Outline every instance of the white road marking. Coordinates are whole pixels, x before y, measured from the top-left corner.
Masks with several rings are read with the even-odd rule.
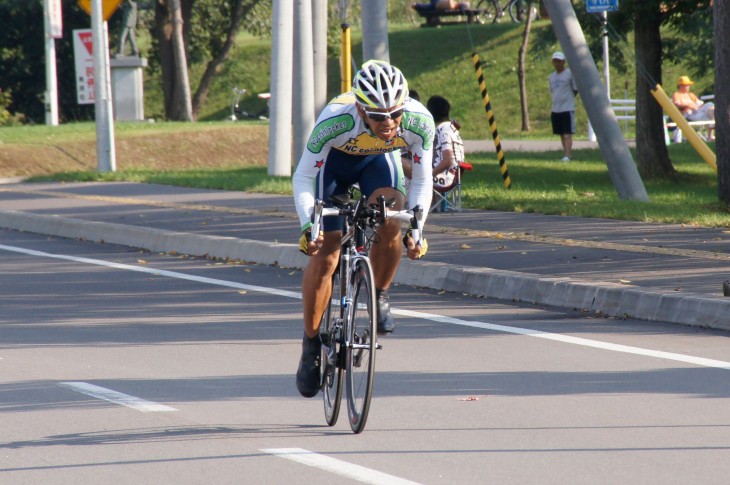
[[[286,459],[343,476],[363,483],[385,485],[415,485],[417,483],[365,467],[315,453],[305,449],[299,448],[278,448],[274,449],[262,449],[261,451],[279,456]]]
[[[128,407],[143,412],[166,412],[177,411],[177,409],[172,407],[149,401],[105,388],[84,382],[61,382],[59,385],[89,396],[97,398]]]
[[[391,308],[392,313],[409,317],[456,325],[522,335],[617,352],[639,355],[686,363],[699,366],[730,370],[730,362],[623,345],[523,328],[502,325],[476,321],[470,321],[428,313]],[[1,250],[37,256],[77,262],[174,278],[214,285],[260,292],[290,298],[301,299],[301,293],[277,289],[185,274],[177,272],[111,262],[94,259],[49,253],[5,245],[0,245]]]

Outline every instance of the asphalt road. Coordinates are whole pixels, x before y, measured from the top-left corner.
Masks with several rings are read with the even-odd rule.
[[[187,484],[210,483],[605,483],[726,483],[729,472],[730,341],[728,332],[659,323],[593,317],[587,314],[400,286],[392,290],[392,302],[400,324],[396,334],[382,339],[383,350],[378,352],[375,396],[365,432],[353,436],[343,415],[332,429],[324,423],[321,399],[299,398],[293,382],[301,334],[298,270],[144,252],[126,247],[0,230],[0,348],[2,431],[0,439],[0,483],[166,483]]]

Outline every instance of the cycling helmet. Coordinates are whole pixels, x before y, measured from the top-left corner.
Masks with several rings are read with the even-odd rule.
[[[353,90],[357,103],[365,107],[380,109],[385,109],[402,104],[408,95],[407,81],[400,70],[386,62],[377,60],[371,60],[366,62],[356,74],[353,83]]]

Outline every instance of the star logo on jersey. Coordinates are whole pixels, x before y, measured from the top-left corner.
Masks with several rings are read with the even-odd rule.
[[[324,164],[324,160],[317,160],[315,163],[315,167],[317,168],[321,168]]]
[[[417,155],[414,154],[413,157],[413,162],[417,164],[420,164],[421,162],[421,157]]]

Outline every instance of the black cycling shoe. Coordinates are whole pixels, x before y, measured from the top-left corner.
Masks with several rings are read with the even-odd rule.
[[[389,300],[389,296],[387,290],[382,290],[376,289],[377,309],[377,330],[378,334],[385,334],[392,333],[396,327],[396,323],[390,311]]]
[[[319,336],[310,339],[305,334],[303,339],[302,348],[302,354],[296,376],[296,382],[297,388],[301,395],[308,398],[316,396],[320,388],[320,372],[321,350],[321,341]]]

